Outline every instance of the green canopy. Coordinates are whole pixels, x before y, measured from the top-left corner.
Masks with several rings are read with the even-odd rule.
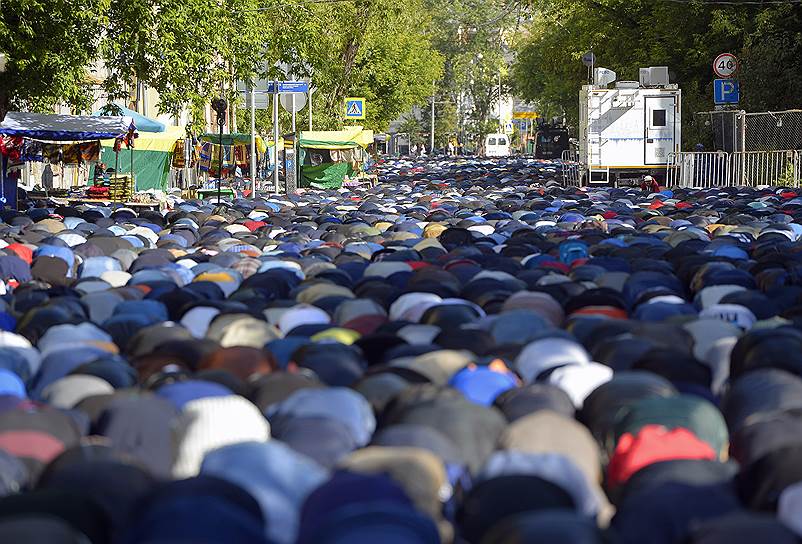
[[[360,163],[364,158],[365,150],[373,141],[373,131],[365,130],[360,126],[356,126],[337,131],[304,131],[300,133],[299,142],[298,162],[300,166],[300,186],[326,189],[341,188],[346,176],[351,177],[355,172],[354,163]],[[310,164],[307,156],[313,150],[318,152],[323,160],[318,164]]]
[[[304,131],[300,132],[299,145],[300,148],[328,149],[330,150],[345,149],[350,149],[358,147],[367,148],[367,146],[373,143],[373,132],[370,130],[364,130],[362,127],[356,126],[337,131]]]
[[[350,163],[344,162],[331,163],[329,162],[315,166],[307,165],[303,165],[301,169],[301,175],[300,186],[321,189],[335,189],[341,187],[345,177],[353,175],[354,171]]]
[[[159,151],[134,149],[133,161],[137,191],[142,191],[152,189],[166,190],[169,176],[172,154]],[[131,171],[131,151],[123,148],[119,153],[118,170],[122,175]],[[100,160],[110,168],[114,168],[116,157],[113,148],[103,146]],[[93,168],[89,178],[94,180],[94,166]]]

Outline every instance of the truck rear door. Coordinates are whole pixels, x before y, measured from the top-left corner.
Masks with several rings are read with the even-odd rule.
[[[668,154],[674,151],[675,131],[676,96],[644,96],[645,106],[644,165],[663,165],[667,163]]]

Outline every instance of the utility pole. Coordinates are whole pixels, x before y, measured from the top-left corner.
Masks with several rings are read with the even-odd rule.
[[[251,82],[250,93],[250,112],[251,116],[250,123],[251,138],[250,147],[250,165],[251,187],[251,199],[256,198],[256,143],[255,145],[256,137],[255,110],[255,85]]]
[[[435,100],[436,98],[434,94],[432,95],[431,114],[430,147],[430,155],[433,155],[434,151],[435,141]]]
[[[501,72],[499,68],[498,75],[498,112],[499,126],[500,128],[499,132],[503,132],[504,128],[502,122],[502,97],[501,76]]]
[[[274,147],[274,156],[275,158],[273,174],[274,189],[277,193],[279,190],[279,113],[278,109],[279,93],[279,85],[278,80],[273,80],[273,125]]]

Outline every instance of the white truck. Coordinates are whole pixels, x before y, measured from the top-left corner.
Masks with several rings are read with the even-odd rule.
[[[677,85],[669,84],[668,67],[641,68],[639,82],[627,81],[616,82],[616,74],[604,68],[594,69],[594,85],[584,85],[580,92],[579,145],[580,180],[583,185],[616,185],[623,182],[638,182],[644,175],[651,175],[660,182],[664,181],[669,154],[679,152],[681,143],[681,91]]]

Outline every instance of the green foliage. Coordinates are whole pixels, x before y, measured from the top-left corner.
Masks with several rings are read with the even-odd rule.
[[[64,102],[79,112],[90,106],[91,100],[89,91],[93,83],[89,71],[96,56],[106,18],[109,0],[76,0],[48,2],[41,0],[3,0],[0,12],[0,53],[5,53],[8,59],[5,73],[0,76],[0,119],[9,109],[26,109],[45,112],[60,102]]]
[[[343,9],[343,4],[316,4],[312,11],[315,16],[316,32],[307,49],[309,56],[305,59],[313,68],[313,80],[319,91],[315,94],[315,128],[340,128],[343,124],[344,99],[349,96],[365,97],[366,101],[366,120],[359,123],[377,130],[385,130],[390,122],[432,93],[433,83],[441,77],[443,59],[430,45],[431,21],[420,0],[412,0],[400,3],[389,0],[355,0],[353,9]]]
[[[272,0],[61,0],[49,4],[38,0],[4,0],[0,28],[0,52],[10,55],[9,71],[0,81],[0,114],[9,107],[47,110],[61,100],[82,109],[92,103],[87,68],[102,64],[104,71],[97,75],[109,100],[129,97],[139,82],[159,92],[159,111],[175,115],[188,106],[196,126],[203,123],[205,107],[211,99],[222,94],[235,109],[244,107],[234,82],[259,78],[285,79],[289,76],[277,67],[282,64],[297,78],[313,74],[316,128],[341,128],[346,96],[364,96],[367,100],[367,126],[380,131],[403,112],[432,93],[432,83],[441,77],[443,60],[430,44],[431,22],[420,0],[397,3],[390,0],[360,0],[332,3],[281,2]],[[257,127],[269,133],[269,111],[258,113]],[[307,109],[299,115],[299,125],[308,125]],[[237,116],[249,124],[248,114]]]
[[[123,98],[139,80],[158,91],[160,96],[159,109],[164,113],[176,114],[188,104],[196,121],[203,119],[202,108],[213,96],[224,95],[230,102],[238,98],[232,82],[238,79],[248,79],[262,67],[261,54],[265,51],[263,31],[269,22],[255,0],[227,0],[223,3],[213,0],[110,0],[112,16],[101,49],[103,61],[110,74],[103,85],[110,99]]]
[[[498,129],[497,115],[494,107],[500,95],[507,95],[510,90],[507,59],[508,53],[507,39],[513,35],[516,11],[509,9],[512,4],[499,0],[456,0],[445,3],[429,0],[428,8],[432,13],[438,31],[433,42],[445,59],[445,68],[443,78],[438,84],[440,99],[447,99],[455,105],[459,133],[467,139],[477,144],[483,140],[485,135]]]
[[[754,21],[755,31],[747,36],[742,52],[743,71],[740,75],[744,98],[744,105],[753,111],[766,111],[799,108],[802,94],[802,80],[799,76],[802,71],[802,6],[784,5],[761,11]]]
[[[402,119],[398,129],[398,133],[405,133],[409,135],[409,140],[412,145],[425,143],[425,139],[423,133],[424,129],[422,123],[413,114],[407,114]]]
[[[599,65],[615,70],[621,80],[637,80],[639,67],[665,65],[670,67],[672,82],[678,83],[683,91],[683,136],[686,146],[700,141],[706,131],[701,120],[693,112],[712,110],[712,60],[722,51],[732,51],[741,57],[743,69],[740,75],[745,108],[756,111],[797,107],[802,85],[798,75],[802,67],[802,5],[765,6],[714,6],[700,1],[684,3],[656,2],[645,0],[534,0],[532,7],[536,14],[516,44],[517,59],[513,68],[515,89],[522,98],[537,102],[543,110],[551,112],[565,110],[569,122],[575,126],[578,118],[578,90],[587,80],[589,73],[580,61],[583,52],[593,49]]]
[[[448,141],[457,137],[459,133],[459,125],[456,107],[454,103],[449,100],[439,101],[435,104],[435,147],[438,149],[443,149],[447,146]],[[422,127],[424,132],[430,133],[431,122],[430,105],[424,111]],[[427,139],[427,146],[431,142]]]

